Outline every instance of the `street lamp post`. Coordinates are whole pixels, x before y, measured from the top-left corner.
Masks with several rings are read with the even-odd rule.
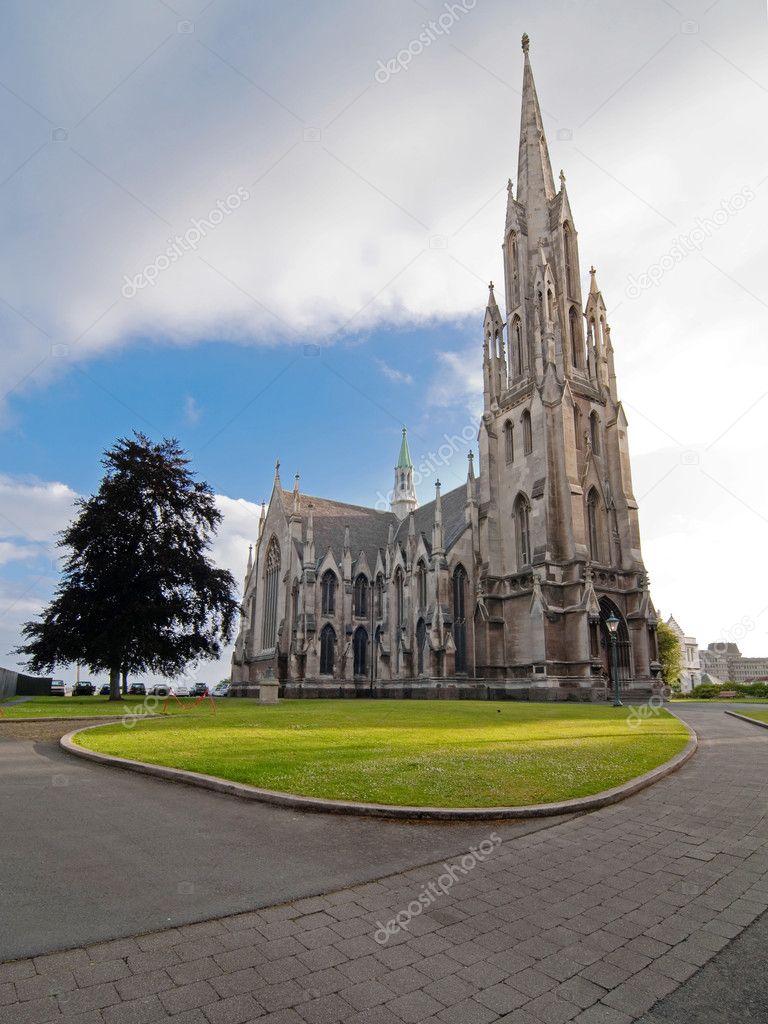
[[[620,621],[614,613],[612,613],[606,620],[606,624],[609,634],[610,650],[613,686],[613,707],[619,707],[623,706],[620,697],[618,671],[618,645],[617,634]]]

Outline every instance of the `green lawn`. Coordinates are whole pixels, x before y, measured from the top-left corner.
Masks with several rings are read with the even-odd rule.
[[[10,704],[0,701],[0,719],[24,719],[40,717],[79,717],[120,716],[146,710],[159,711],[162,705],[163,699],[159,698],[156,706],[151,698],[150,703],[145,709],[144,702],[145,698],[138,696],[127,697],[120,703],[109,701],[107,697],[95,696],[35,697],[21,704]],[[168,706],[169,712],[176,712],[180,709],[172,699]],[[193,699],[181,699],[185,708],[194,704]]]
[[[763,723],[768,723],[768,711],[761,711],[763,710],[753,711],[748,711],[738,712],[744,715],[744,717],[748,717]]]
[[[215,714],[204,706],[168,721],[143,722],[129,729],[115,723],[78,737],[77,743],[91,749],[138,760],[177,767],[290,793],[388,804],[450,806],[492,806],[543,803],[592,794],[616,786],[668,760],[683,749],[689,736],[680,722],[663,710],[638,722],[631,709],[592,705],[430,701],[298,700],[267,707],[245,698],[217,701]]]

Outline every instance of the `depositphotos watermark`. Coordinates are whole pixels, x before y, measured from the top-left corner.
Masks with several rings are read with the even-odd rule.
[[[421,24],[422,30],[416,38],[412,39],[406,47],[398,51],[396,55],[387,62],[379,61],[374,77],[379,84],[383,84],[400,71],[407,70],[414,59],[439,38],[449,34],[461,17],[474,9],[478,0],[462,0],[458,3],[445,2],[444,11],[438,18]]]
[[[647,702],[641,705],[631,706],[627,717],[627,726],[631,729],[635,729],[639,727],[644,720],[656,716],[663,707],[666,700],[670,699],[672,692],[669,687],[664,686],[660,692],[652,695]]]
[[[415,487],[436,474],[438,468],[447,466],[456,454],[463,451],[477,439],[477,424],[467,424],[459,434],[443,435],[444,440],[437,450],[428,452],[414,467],[413,474],[413,482]],[[394,494],[394,490],[385,494],[379,490],[374,507],[377,511],[389,511]]]
[[[148,286],[154,286],[159,275],[181,259],[185,255],[196,250],[201,241],[206,238],[208,233],[218,226],[252,196],[245,187],[241,186],[224,199],[217,200],[215,207],[203,218],[192,218],[188,229],[182,234],[169,239],[169,246],[132,278],[125,274],[121,295],[127,299],[133,298],[139,291]]]
[[[384,945],[402,930],[406,930],[412,920],[426,910],[441,896],[447,895],[454,884],[462,877],[468,874],[494,852],[502,843],[501,837],[495,832],[463,856],[458,863],[451,864],[443,863],[444,872],[435,880],[424,886],[418,896],[386,923],[376,920],[377,928],[373,936],[378,945]]]
[[[645,290],[659,285],[663,277],[692,253],[701,251],[706,241],[755,198],[755,193],[748,185],[728,199],[722,201],[720,207],[706,218],[697,217],[694,227],[689,231],[677,237],[668,252],[638,276],[630,274],[627,280],[626,295],[631,299],[637,299]]]

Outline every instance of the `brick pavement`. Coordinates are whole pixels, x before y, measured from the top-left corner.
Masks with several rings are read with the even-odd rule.
[[[700,734],[700,751],[680,772],[625,802],[504,843],[382,946],[373,939],[378,925],[403,910],[446,870],[438,863],[321,896],[204,923],[0,965],[0,1024],[160,1024],[330,1024],[340,1021],[356,1024],[566,1024],[630,1024],[688,979],[768,907],[768,734],[723,714],[722,709],[685,707],[682,714]]]

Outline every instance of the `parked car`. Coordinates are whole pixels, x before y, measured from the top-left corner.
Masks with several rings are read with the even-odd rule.
[[[149,695],[159,697],[168,697],[172,692],[171,684],[165,683],[156,684],[149,689]]]
[[[50,695],[55,696],[66,696],[66,691],[64,681],[60,679],[53,679],[51,683]]]
[[[199,682],[193,685],[190,692],[190,696],[195,697],[199,697],[208,695],[209,691],[207,685],[203,683]]]
[[[221,682],[215,686],[212,691],[212,696],[218,698],[228,697],[229,687],[229,683],[225,682]]]
[[[99,691],[99,695],[104,696],[109,696],[111,692],[109,683],[107,683],[102,685]]]
[[[189,696],[189,689],[186,684],[174,684],[172,688],[174,694],[178,697],[185,697]]]
[[[129,695],[137,695],[146,696],[146,688],[144,683],[139,682],[135,682],[129,685],[128,691]]]
[[[74,684],[72,692],[72,696],[94,695],[96,688],[92,682],[88,681],[80,681]]]

